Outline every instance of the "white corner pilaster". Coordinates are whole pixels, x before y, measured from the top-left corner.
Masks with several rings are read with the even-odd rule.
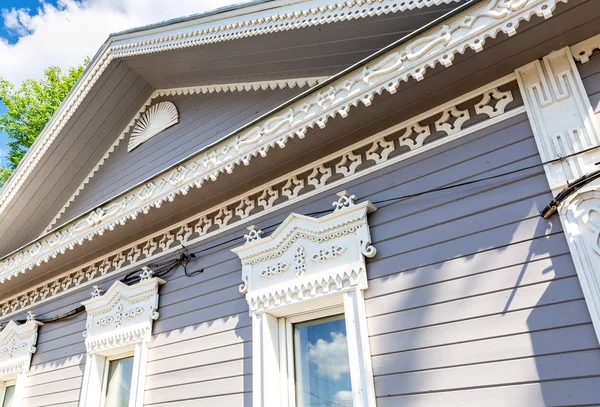
[[[517,79],[542,162],[554,161],[543,165],[554,197],[571,182],[598,169],[595,163],[600,160],[600,128],[573,58],[576,54],[582,62],[587,61],[592,45],[574,51],[568,47],[545,56],[541,61],[537,60],[516,70]],[[600,340],[600,180],[596,180],[576,191],[559,205],[558,212],[597,336]],[[590,44],[595,43],[595,38]]]
[[[520,68],[515,71],[536,142],[542,161],[546,162],[581,153],[544,166],[552,192],[555,196],[567,183],[595,170],[595,163],[600,160],[599,150],[581,152],[600,145],[600,127],[596,121],[593,110],[572,56],[570,49],[566,47]]]

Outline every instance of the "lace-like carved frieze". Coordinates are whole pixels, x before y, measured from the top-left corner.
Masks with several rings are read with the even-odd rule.
[[[392,135],[385,137],[386,143],[381,142],[382,138],[370,139],[338,154],[313,163],[313,170],[302,168],[264,186],[262,190],[241,196],[225,204],[220,208],[201,213],[197,217],[175,226],[166,232],[151,236],[145,241],[123,248],[121,252],[98,259],[91,263],[14,297],[0,304],[0,314],[4,316],[18,312],[24,308],[86,283],[115,272],[126,266],[139,264],[154,258],[183,244],[187,245],[199,239],[218,233],[220,229],[242,222],[247,218],[258,213],[283,205],[306,194],[327,188],[331,182],[358,175],[366,169],[372,170],[387,164],[391,160],[402,160],[404,152],[417,150],[425,145],[431,134],[439,135],[434,127],[444,112],[434,109],[428,117],[432,119],[420,119],[415,122],[408,122]],[[471,98],[468,107],[460,100],[460,110],[468,110],[472,120],[475,118],[484,119],[498,116],[522,104],[514,97],[515,103],[506,102],[515,96],[514,83],[483,89],[479,96]],[[472,122],[468,121],[461,124],[461,130],[467,130]],[[383,153],[384,149],[388,148],[393,143],[393,151]],[[321,236],[315,242],[322,243],[327,240]],[[250,232],[251,240],[261,237]],[[313,181],[311,177],[318,177],[318,181]],[[278,199],[272,199],[275,194]],[[353,232],[349,228],[347,233]]]

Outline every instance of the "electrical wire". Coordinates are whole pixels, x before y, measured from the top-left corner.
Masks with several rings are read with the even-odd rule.
[[[537,168],[575,156],[598,148],[597,146],[584,150],[544,162],[493,175],[459,183],[429,189],[414,193],[373,201],[372,204],[380,204],[399,201],[417,197],[437,192],[445,191],[475,184],[512,175]],[[238,236],[194,252],[189,252],[186,247],[182,245],[183,251],[180,252],[179,256],[162,262],[149,264],[145,267],[152,269],[154,277],[163,277],[178,267],[182,266],[185,276],[190,277],[202,273],[205,269],[201,269],[191,272],[188,271],[188,266],[199,254],[237,241],[243,239],[243,236]],[[38,321],[45,323],[50,323],[74,316],[84,311],[86,307],[80,306],[62,315],[47,319],[38,319]],[[140,281],[140,269],[129,273],[119,280],[126,284],[130,285]],[[331,209],[307,213],[305,216],[315,216],[331,212]],[[279,226],[282,222],[277,222],[262,228],[261,230],[266,231],[272,228]],[[589,175],[581,178],[589,178]],[[21,323],[26,321],[18,320]]]

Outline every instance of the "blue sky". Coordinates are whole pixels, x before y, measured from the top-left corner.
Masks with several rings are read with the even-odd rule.
[[[93,56],[111,33],[186,15],[203,12],[239,2],[241,0],[0,0],[0,76],[10,81],[18,86],[24,79],[41,77],[45,68],[49,66],[58,66],[64,69],[81,64],[87,56]],[[0,160],[6,149],[6,135],[0,134]],[[0,104],[0,115],[5,109]]]

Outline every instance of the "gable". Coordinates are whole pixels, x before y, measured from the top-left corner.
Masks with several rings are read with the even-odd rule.
[[[234,24],[227,13],[213,16],[207,20],[199,17],[114,35],[104,44],[80,80],[14,174],[0,192],[0,252],[6,255],[49,230],[49,224],[60,225],[54,221],[88,175],[116,138],[114,132],[120,133],[154,90],[178,87],[264,81],[276,81],[297,78],[333,75],[455,8],[464,2],[453,0],[430,0],[398,3],[388,0],[377,3],[328,3],[327,7],[314,8],[315,1],[278,1],[250,6],[235,12]],[[120,103],[124,93],[131,93],[137,85],[145,86],[145,96]],[[136,84],[120,83],[114,73],[115,65],[127,71],[128,79],[138,80]],[[70,124],[76,121],[81,124],[76,131],[69,131]],[[110,94],[111,101],[97,97],[98,93]],[[256,13],[265,13],[265,19],[256,19]],[[98,136],[98,132],[109,135],[104,139]],[[118,88],[106,86],[109,80]],[[215,24],[220,28],[216,31],[209,27]],[[283,12],[290,7],[298,12]],[[71,218],[79,212],[73,211]]]
[[[164,102],[170,102],[176,107],[179,115],[179,121],[175,124],[130,150],[129,145],[135,125],[132,121],[115,143],[111,146],[84,183],[49,227],[67,222],[160,172],[217,141],[307,89],[309,83],[314,84],[318,79],[300,81],[301,86],[292,86],[281,84],[273,89],[253,89],[251,85],[240,85],[227,88],[220,87],[209,93],[176,94],[178,92],[154,92],[163,94],[150,101],[150,105],[143,108],[147,110]]]

